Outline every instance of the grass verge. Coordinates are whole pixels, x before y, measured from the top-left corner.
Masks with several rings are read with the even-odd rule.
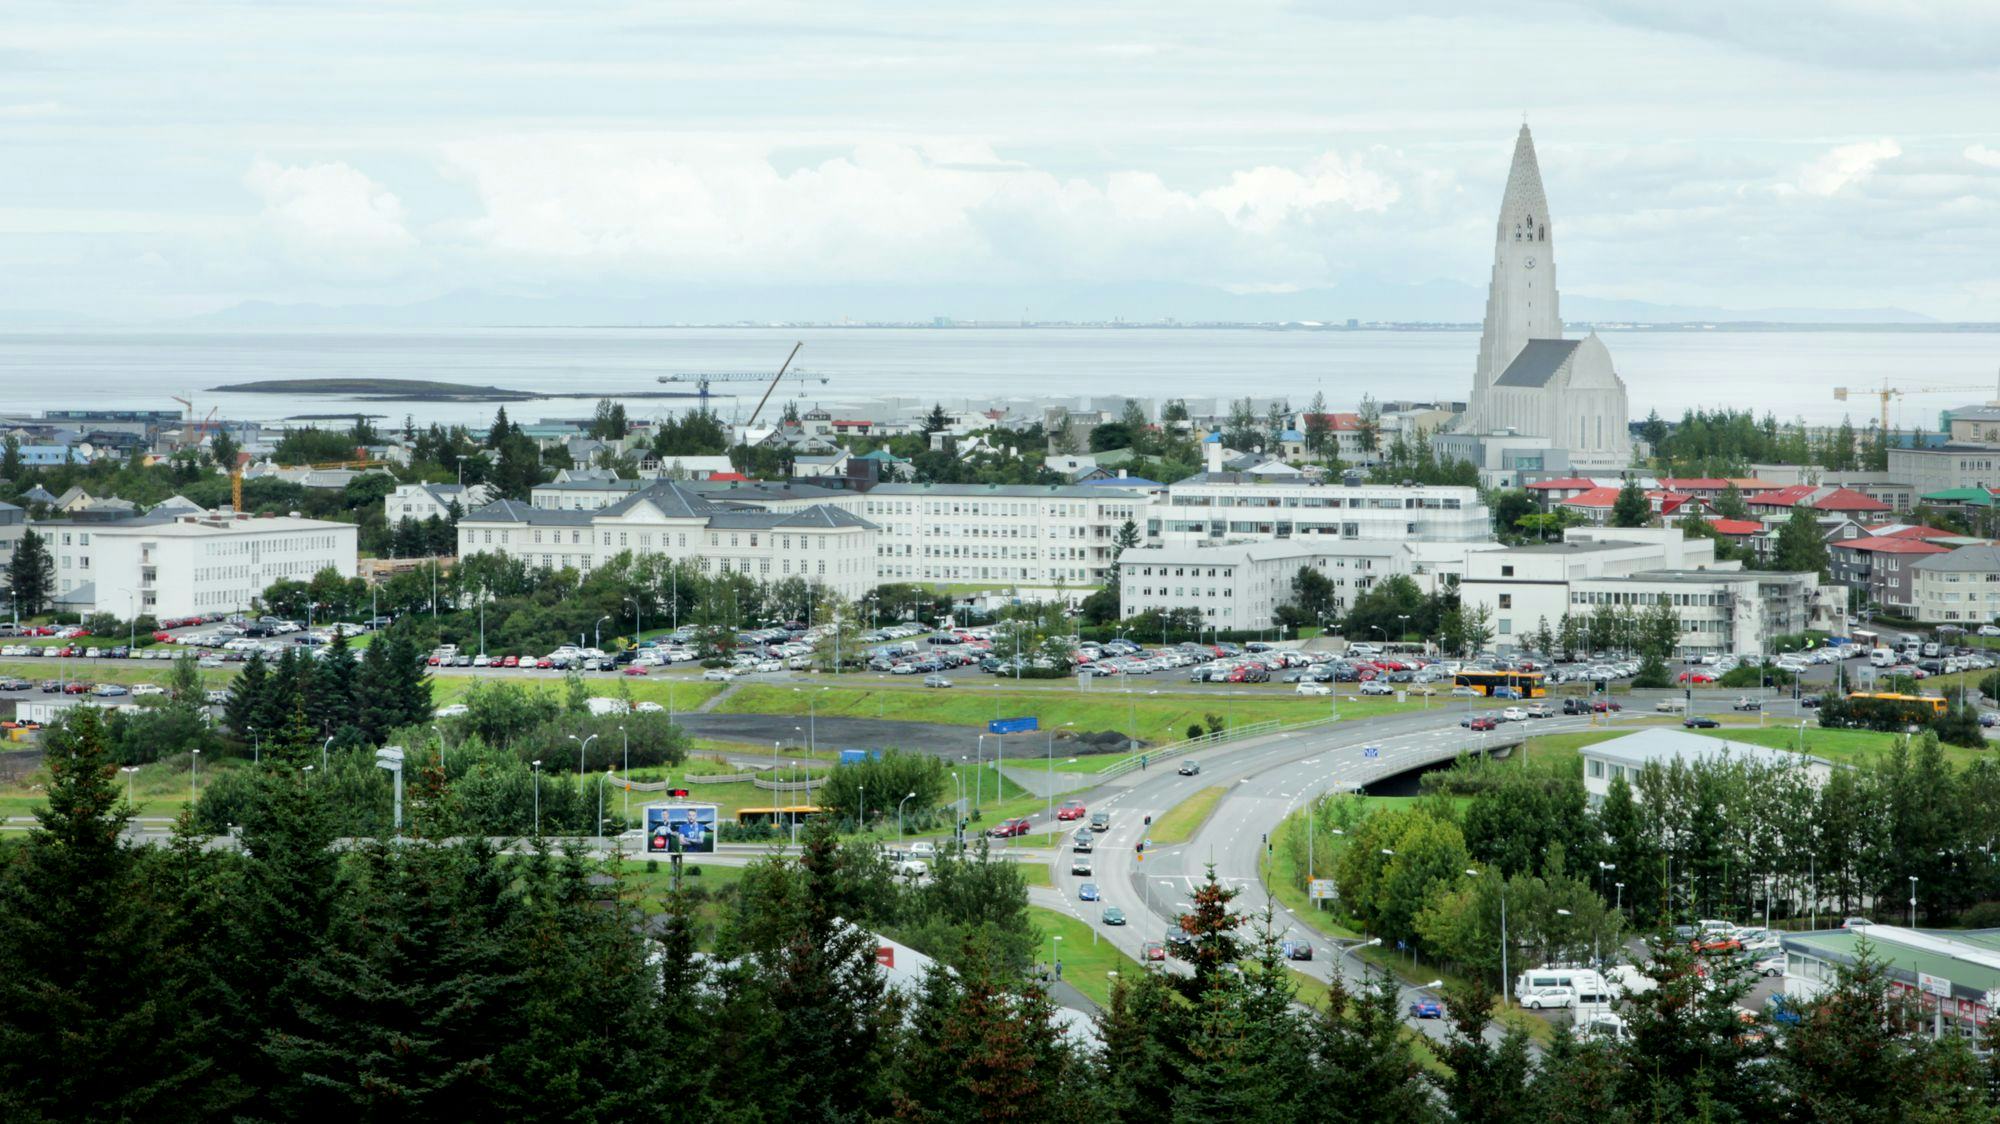
[[[1168,845],[1186,842],[1212,813],[1215,807],[1227,790],[1222,787],[1208,787],[1200,790],[1155,819],[1146,837],[1155,845]]]
[[[1108,1006],[1110,991],[1117,976],[1142,971],[1141,964],[1122,953],[1109,941],[1104,939],[1089,925],[1067,914],[1039,906],[1030,906],[1030,916],[1040,935],[1037,959],[1044,963],[1058,957],[1063,965],[1063,980],[1100,1006]]]

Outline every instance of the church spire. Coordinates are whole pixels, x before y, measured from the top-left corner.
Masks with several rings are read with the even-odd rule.
[[[1541,229],[1547,226],[1548,208],[1529,125],[1524,122],[1518,134],[1500,211],[1500,232],[1504,238],[1529,219]],[[1541,240],[1547,240],[1544,228]]]

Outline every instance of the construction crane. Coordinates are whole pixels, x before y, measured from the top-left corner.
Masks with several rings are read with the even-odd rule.
[[[770,381],[773,388],[787,375],[783,368],[776,380],[757,372],[688,373],[659,376],[658,381],[664,384],[695,384],[697,397],[706,405],[708,399],[712,397],[710,387],[712,383],[755,382]],[[790,373],[790,377],[796,380],[803,386],[815,381],[823,385],[829,382],[829,378],[799,371]],[[802,344],[795,345],[794,354]],[[771,391],[767,390],[766,399]]]
[[[1880,388],[1850,387],[1834,387],[1833,394],[1836,401],[1848,401],[1850,396],[1879,398],[1880,422],[1880,432],[1886,434],[1889,430],[1889,407],[1892,399],[1914,394],[1957,393],[2000,390],[1994,385],[1979,386],[1967,385],[1908,387],[1892,387],[1886,378]]]

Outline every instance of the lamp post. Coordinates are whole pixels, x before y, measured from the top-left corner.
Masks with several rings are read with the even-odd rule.
[[[540,825],[539,799],[541,760],[536,758],[531,764],[534,777],[534,829],[537,839],[541,836]]]
[[[247,727],[253,736],[253,764],[258,764],[261,760],[261,742],[259,733],[254,725],[250,725]]]
[[[322,758],[321,767],[323,773],[326,769],[328,761],[328,754],[333,736],[329,736],[324,740],[322,748]]]
[[[898,836],[899,840],[903,838],[904,834],[904,826],[903,809],[908,800],[915,797],[916,793],[912,790],[906,797],[899,801],[897,806],[898,826]]]
[[[589,743],[597,739],[598,735],[594,733],[588,737],[580,739],[575,735],[569,735],[569,740],[579,742],[579,778],[586,772],[585,756]]]
[[[809,753],[816,750],[816,692],[806,691],[797,687],[793,687],[794,693],[801,693],[807,698],[809,706],[809,720],[806,732],[808,736],[808,749]],[[825,692],[831,688],[821,687],[818,692]]]
[[[600,777],[596,826],[596,834],[599,851],[603,850],[605,846],[605,838],[603,830],[603,797],[604,783],[611,773],[609,765]]]
[[[961,848],[963,847],[963,837],[960,825],[960,819],[965,813],[962,779],[955,769],[949,774],[954,782],[957,797],[954,808],[953,827],[954,842]]]
[[[635,612],[635,624],[634,641],[635,645],[643,636],[643,607],[637,598],[625,598],[624,603],[633,605]]]
[[[1510,1002],[1508,954],[1508,942],[1505,889],[1506,885],[1504,878],[1500,878],[1495,880],[1499,890],[1499,897],[1501,909],[1501,929],[1500,944],[1503,997],[1503,1008]],[[1464,872],[1471,877],[1481,877],[1481,872],[1469,868]]]
[[[1058,934],[1051,934],[1051,974],[1055,974],[1057,970],[1056,966],[1059,962],[1058,951],[1059,944],[1063,939],[1062,935]]]
[[[604,621],[612,619],[607,615],[599,617],[593,625],[593,647],[601,652],[601,625]]]
[[[375,761],[376,766],[390,771],[394,779],[393,825],[399,837],[402,820],[403,790],[403,778],[405,754],[402,747],[390,745],[376,750]]]
[[[139,769],[135,766],[120,767],[120,771],[126,774],[128,783],[128,806],[134,805],[133,782],[133,777]]]
[[[1915,916],[1917,901],[1917,890],[1918,876],[1912,874],[1908,879],[1910,883],[1909,916],[1909,924],[1911,928],[1915,928]]]
[[[1349,955],[1364,947],[1380,947],[1382,942],[1380,937],[1357,939],[1345,941],[1335,938],[1329,938],[1329,943],[1334,946],[1334,964],[1337,972],[1342,961]]]
[[[621,828],[629,824],[629,796],[631,791],[629,757],[629,735],[622,724],[618,727],[623,743],[623,773],[622,777],[624,792],[624,800],[622,812]]]
[[[858,801],[859,805],[857,825],[857,830],[865,830],[865,786],[858,786]]]
[[[1622,893],[1625,883],[1621,881],[1615,883],[1616,891],[1614,907],[1614,911],[1618,913],[1622,916]]]
[[[191,803],[198,803],[198,762],[201,751],[198,747],[190,751],[191,757]]]

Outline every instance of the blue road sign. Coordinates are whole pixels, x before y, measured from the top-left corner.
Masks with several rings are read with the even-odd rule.
[[[1038,730],[1038,719],[1034,717],[1023,717],[1021,718],[999,719],[988,721],[988,732],[995,735],[1034,731]]]

